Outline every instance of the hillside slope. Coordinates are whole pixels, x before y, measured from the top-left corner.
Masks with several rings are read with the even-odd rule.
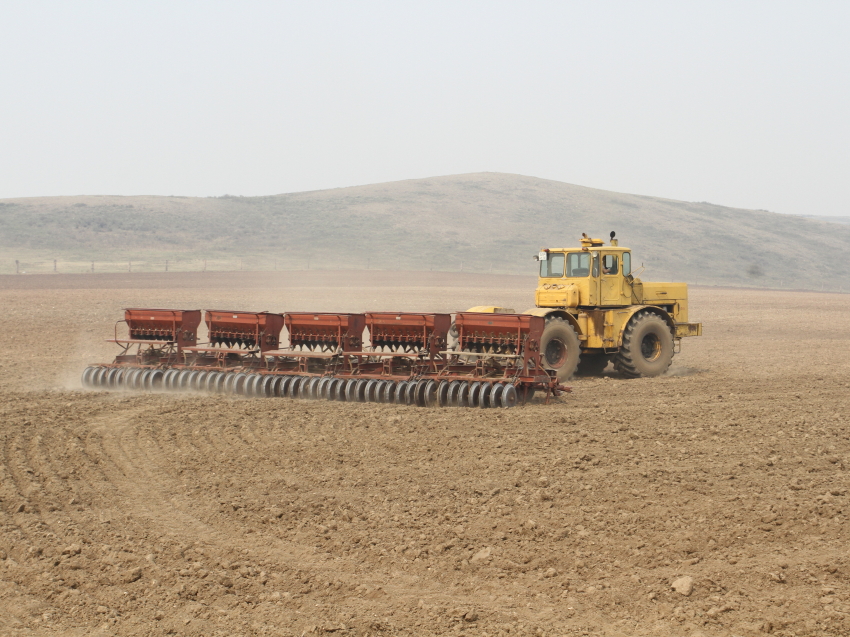
[[[199,198],[142,196],[87,196],[0,200],[0,246],[3,272],[14,271],[14,258],[29,259],[33,272],[53,258],[84,265],[91,261],[137,261],[140,269],[158,269],[165,260],[211,260],[211,267],[271,269],[272,260],[278,269],[339,269],[460,270],[533,274],[536,265],[531,258],[541,246],[572,246],[583,232],[602,237],[615,229],[622,244],[634,248],[634,263],[646,265],[645,280],[677,279],[704,284],[840,289],[850,289],[850,264],[840,256],[850,252],[850,225],[774,213],[611,192],[530,177],[496,173],[477,173],[272,196]]]

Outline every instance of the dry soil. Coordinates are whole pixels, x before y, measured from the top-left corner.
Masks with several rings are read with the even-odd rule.
[[[456,310],[487,302],[523,309],[531,304],[533,279],[458,275],[304,273],[0,278],[0,397],[0,634],[5,635],[516,635],[850,635],[847,466],[850,462],[848,322],[850,295],[695,288],[691,292],[691,319],[704,322],[704,337],[686,340],[667,377],[623,381],[615,375],[572,381],[573,392],[549,405],[537,403],[510,410],[442,409],[193,395],[103,393],[80,390],[78,376],[87,364],[110,360],[113,324],[126,306],[272,310]]]

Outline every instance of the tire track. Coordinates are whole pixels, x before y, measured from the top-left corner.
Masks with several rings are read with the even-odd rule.
[[[166,474],[166,469],[158,457],[140,453],[138,444],[127,444],[128,439],[135,442],[137,427],[135,420],[149,410],[145,406],[117,414],[103,416],[89,423],[90,431],[99,441],[99,448],[109,462],[104,471],[110,484],[121,496],[118,504],[129,518],[145,518],[156,528],[175,535],[187,534],[197,536],[209,535],[213,530],[175,503],[175,495],[169,483],[163,481],[160,476]]]
[[[316,553],[314,548],[270,532],[258,531],[246,536],[244,522],[225,516],[219,525],[202,520],[193,510],[202,505],[185,496],[176,493],[174,472],[164,458],[176,457],[160,447],[158,453],[141,450],[138,435],[140,428],[138,421],[148,417],[143,408],[115,415],[100,417],[90,423],[91,430],[102,443],[102,452],[110,460],[103,465],[116,492],[113,496],[128,518],[145,521],[139,523],[141,535],[148,535],[152,529],[158,537],[166,535],[176,538],[190,538],[209,548],[210,554],[243,556],[254,562],[268,560],[280,570],[287,571],[302,569],[317,574],[328,574],[323,577],[331,580],[339,578],[340,558]],[[165,425],[163,429],[165,439],[173,442],[179,438],[179,433]],[[345,571],[353,573],[356,569],[353,562]],[[206,493],[223,497],[218,491],[211,489]],[[171,444],[174,449],[181,450],[178,444]]]
[[[23,535],[27,551],[19,551],[19,557],[24,558],[30,556],[34,550],[39,553],[49,535],[63,535],[62,529],[57,527],[55,517],[45,514],[56,507],[48,500],[43,479],[38,479],[40,473],[30,459],[29,449],[34,441],[24,432],[20,432],[7,438],[4,447],[4,472],[12,489],[13,494],[12,498],[4,494],[4,500],[11,499],[6,514],[14,527]]]
[[[44,497],[39,507],[42,517],[56,536],[55,544],[64,544],[71,535],[77,535],[74,531],[78,526],[71,513],[74,499],[67,481],[68,475],[58,468],[66,464],[64,459],[54,460],[50,453],[49,449],[62,450],[67,448],[66,433],[63,429],[58,431],[52,429],[32,437],[29,448],[32,464],[38,468],[44,478],[43,487]]]

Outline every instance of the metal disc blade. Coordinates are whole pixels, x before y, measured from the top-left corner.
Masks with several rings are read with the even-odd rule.
[[[162,388],[162,384],[164,373],[160,368],[152,370],[148,380],[148,383],[151,391],[160,391]]]
[[[392,381],[386,381],[384,388],[384,403],[393,404],[395,399],[396,391],[396,383]]]
[[[438,388],[439,386],[437,382],[433,380],[428,380],[424,390],[424,403],[426,407],[433,407],[437,405],[438,401]]]
[[[449,382],[444,380],[440,381],[437,390],[437,402],[440,407],[444,407],[448,406],[449,402],[448,398]]]
[[[465,407],[470,407],[469,399],[469,395],[470,389],[468,382],[461,382],[458,394],[458,406]]]
[[[407,384],[405,391],[405,405],[415,405],[416,388],[418,384],[416,381],[412,381]]]
[[[414,404],[417,406],[422,407],[426,406],[425,391],[429,382],[432,382],[424,379],[417,382],[416,387],[414,391]]]
[[[377,390],[379,381],[372,379],[367,382],[365,390],[365,397],[367,402],[378,402],[377,397]]]
[[[504,388],[501,397],[501,404],[502,408],[509,408],[515,406],[517,403],[518,397],[516,389],[513,384],[507,384]]]
[[[469,393],[467,401],[470,407],[478,407],[478,398],[480,393],[481,387],[481,382],[473,382],[470,387]]]
[[[504,385],[500,384],[494,384],[490,396],[489,406],[493,408],[501,407],[501,397],[504,390]]]
[[[355,389],[356,393],[357,402],[366,402],[366,388],[368,381],[364,379],[359,379],[356,383]]]
[[[492,385],[488,383],[482,383],[480,387],[478,399],[478,406],[481,408],[490,408],[490,395],[492,391]]]
[[[356,402],[356,386],[358,381],[353,379],[349,379],[346,383],[345,392],[345,398],[346,402]]]

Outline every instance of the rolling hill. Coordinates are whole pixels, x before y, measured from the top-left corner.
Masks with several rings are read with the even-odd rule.
[[[0,200],[0,272],[14,272],[16,258],[22,271],[50,271],[56,258],[58,271],[86,271],[93,260],[98,271],[131,267],[139,270],[176,269],[212,269],[314,269],[457,270],[502,273],[534,273],[537,264],[531,259],[541,246],[575,246],[582,232],[605,238],[614,229],[622,244],[632,247],[635,264],[645,264],[644,280],[683,280],[696,284],[850,290],[850,225],[811,218],[612,192],[519,175],[495,173],[476,173],[262,197],[73,196]]]

